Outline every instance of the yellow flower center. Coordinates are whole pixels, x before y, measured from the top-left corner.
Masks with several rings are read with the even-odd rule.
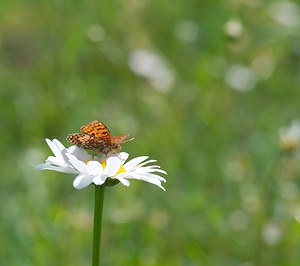
[[[126,172],[125,168],[122,166],[121,166],[116,174],[116,175],[122,173]],[[107,161],[102,161],[100,162],[103,168],[104,170],[107,164],[106,163],[106,162]]]
[[[121,166],[116,174],[116,175],[122,173],[126,172],[126,169],[122,166]],[[104,170],[107,165],[106,161],[101,161],[100,163],[102,166]],[[84,160],[84,162],[86,165],[89,161],[90,160]]]
[[[118,174],[126,172],[125,168],[122,166],[121,166],[117,173]]]

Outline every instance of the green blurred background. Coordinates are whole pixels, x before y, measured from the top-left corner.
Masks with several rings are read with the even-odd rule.
[[[2,0],[0,12],[0,121],[1,129],[0,148],[1,152],[0,207],[0,265],[23,266],[55,265],[74,266],[91,265],[93,203],[94,191],[92,186],[77,192],[72,186],[74,176],[48,171],[35,171],[33,166],[44,161],[51,153],[43,139],[56,137],[66,145],[66,134],[79,131],[80,126],[94,119],[104,122],[114,134],[130,133],[136,139],[122,147],[132,157],[147,155],[156,160],[168,173],[165,193],[155,186],[133,180],[129,188],[120,185],[106,189],[102,243],[103,265],[179,266],[214,265],[220,266],[300,265],[300,154],[299,150],[300,126],[296,119],[300,117],[300,1],[264,1],[260,0],[196,1],[127,0],[98,1],[92,0],[16,1]]]

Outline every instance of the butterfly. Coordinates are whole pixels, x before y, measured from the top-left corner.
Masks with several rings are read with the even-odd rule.
[[[102,153],[106,155],[112,153],[116,153],[120,150],[123,143],[129,141],[133,140],[135,138],[128,139],[129,134],[125,134],[118,136],[113,136],[105,125],[97,120],[95,120],[81,127],[80,130],[83,133],[75,133],[67,135],[67,141],[81,148],[93,150],[98,153]]]

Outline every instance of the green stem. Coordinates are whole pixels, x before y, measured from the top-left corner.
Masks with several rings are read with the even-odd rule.
[[[92,266],[99,266],[100,264],[100,251],[101,233],[102,217],[103,207],[104,195],[105,185],[95,185],[95,195],[94,216],[94,221],[93,242],[93,249]]]

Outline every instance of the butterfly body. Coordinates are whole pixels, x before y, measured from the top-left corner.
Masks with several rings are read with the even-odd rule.
[[[106,126],[102,123],[97,120],[95,120],[81,127],[80,129],[82,133],[75,133],[67,135],[67,140],[71,143],[81,148],[86,149],[94,150],[98,153],[102,153],[106,155],[112,153],[116,153],[120,150],[122,145],[124,142],[132,140],[134,138],[128,139],[129,134],[125,134],[118,136],[111,136],[110,132]]]

